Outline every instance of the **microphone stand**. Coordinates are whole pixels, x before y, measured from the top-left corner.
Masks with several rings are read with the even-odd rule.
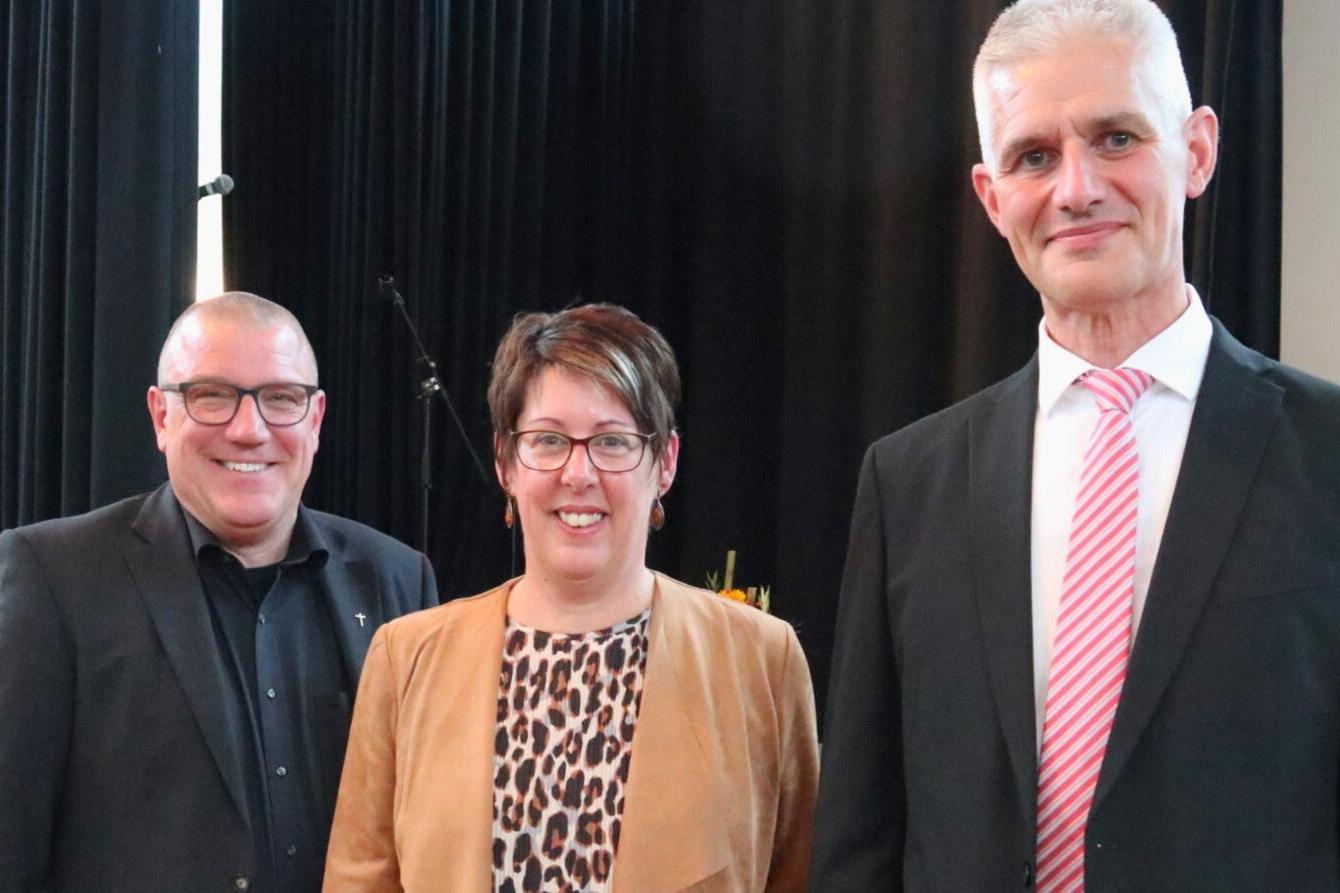
[[[427,554],[429,542],[429,499],[432,486],[431,440],[432,398],[434,394],[440,396],[465,444],[482,481],[487,485],[489,478],[447,393],[438,377],[436,364],[427,352],[402,297],[394,285],[394,277],[387,273],[378,279],[378,290],[396,306],[413,340],[418,353],[417,360],[427,370],[427,377],[418,384],[417,398],[421,406],[420,483],[420,550]]]

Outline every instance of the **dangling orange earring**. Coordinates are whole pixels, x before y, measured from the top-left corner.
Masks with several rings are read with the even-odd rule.
[[[650,512],[649,526],[654,531],[658,531],[663,528],[666,518],[665,511],[659,495],[654,500]]]
[[[505,508],[503,515],[503,521],[507,529],[513,529],[515,522],[514,500],[509,494],[506,499]]]

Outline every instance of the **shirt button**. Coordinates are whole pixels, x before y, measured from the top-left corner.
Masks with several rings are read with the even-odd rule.
[[[286,767],[281,765],[276,768],[275,773],[276,775],[281,777],[286,776],[288,771]]]
[[[266,692],[267,697],[271,699],[276,698],[276,690],[273,688],[269,688]]]
[[[233,888],[239,891],[247,891],[250,886],[250,881],[248,877],[244,875],[238,875],[233,880]]]
[[[285,851],[287,856],[291,857],[295,855],[297,851],[296,845],[290,844]]]
[[[258,622],[263,625],[267,622],[266,616],[262,612],[258,616]]]

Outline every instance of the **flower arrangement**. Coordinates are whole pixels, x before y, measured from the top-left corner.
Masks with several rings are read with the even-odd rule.
[[[707,587],[724,597],[753,606],[766,613],[770,613],[771,603],[771,589],[770,585],[735,588],[734,577],[736,554],[735,550],[727,550],[724,577],[718,575],[715,570],[707,573]]]

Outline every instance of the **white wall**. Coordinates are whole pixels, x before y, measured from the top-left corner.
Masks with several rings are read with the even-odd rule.
[[[1340,49],[1340,2],[1336,0],[1283,0],[1283,180],[1281,357],[1285,362],[1340,383]]]

